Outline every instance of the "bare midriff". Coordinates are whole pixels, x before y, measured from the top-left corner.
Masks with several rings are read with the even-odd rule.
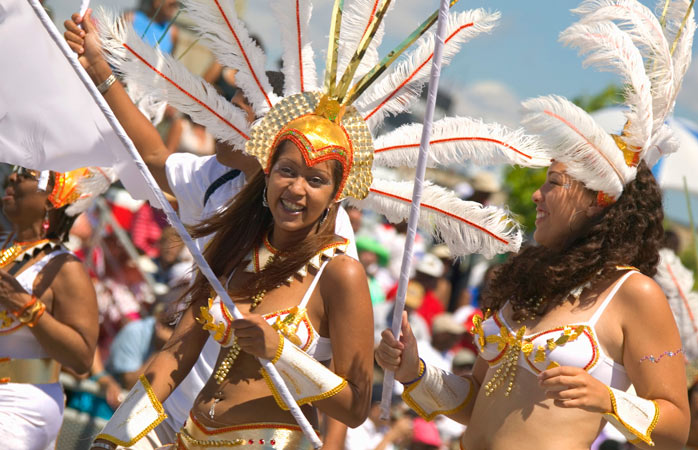
[[[516,375],[516,381],[509,396],[505,396],[505,390],[503,386],[487,397],[483,388],[479,391],[469,424],[462,439],[463,448],[469,450],[509,450],[515,448],[519,450],[555,450],[563,448],[569,450],[588,450],[605,423],[600,413],[593,413],[577,408],[565,408],[556,406],[552,399],[546,399],[535,375],[520,367]],[[493,376],[495,370],[490,368],[487,373],[483,385]]]

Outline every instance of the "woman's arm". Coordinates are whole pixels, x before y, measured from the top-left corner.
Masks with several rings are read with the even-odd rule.
[[[134,144],[139,153],[150,170],[159,186],[165,193],[172,194],[167,178],[165,168],[165,162],[171,153],[163,142],[157,130],[133,103],[120,82],[116,80],[103,95],[115,115]],[[71,49],[76,52],[79,60],[97,87],[113,73],[102,54],[102,49],[95,25],[91,19],[91,8],[87,12],[82,19],[77,13],[64,23],[66,30],[64,34],[66,40]],[[84,26],[84,30],[79,27]]]
[[[34,326],[29,328],[37,340],[52,359],[80,374],[87,374],[91,367],[99,330],[99,325],[96,298],[94,288],[81,263],[71,255],[58,256],[42,273],[42,277],[36,290],[40,300],[48,301],[48,296],[53,295],[51,308],[39,317]],[[25,291],[13,277],[3,270],[0,270],[0,295],[3,305],[11,311],[18,311],[31,300],[32,296]],[[56,270],[55,275],[45,278],[52,270]]]
[[[347,256],[340,255],[334,258],[328,265],[319,284],[325,310],[329,325],[329,334],[332,344],[333,363],[336,373],[347,381],[348,385],[336,395],[314,403],[321,411],[351,427],[357,427],[366,420],[369,408],[373,373],[373,314],[365,271],[359,262]]]
[[[623,285],[619,292],[623,307],[622,317],[624,342],[623,351],[623,363],[639,397],[657,402],[660,417],[651,436],[657,448],[668,449],[681,449],[688,436],[690,421],[685,372],[684,353],[676,353],[681,347],[681,341],[674,318],[667,301],[660,287],[649,277],[634,275]],[[653,362],[649,357],[659,358],[661,354],[665,355],[657,362]],[[635,444],[643,448],[650,448],[645,444]],[[668,356],[666,352],[672,352],[675,356]]]

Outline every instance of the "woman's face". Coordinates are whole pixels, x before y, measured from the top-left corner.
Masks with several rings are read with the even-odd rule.
[[[6,184],[5,194],[2,199],[2,208],[5,215],[13,224],[28,224],[43,220],[47,210],[47,193],[38,190],[38,173],[21,169],[18,171],[13,171],[7,179]]]
[[[594,216],[600,212],[601,208],[596,205],[596,196],[594,192],[585,188],[582,183],[567,175],[565,164],[554,161],[548,170],[545,183],[532,195],[532,199],[536,205],[536,216],[534,238],[539,244],[552,249],[560,249],[570,240],[577,236],[585,227]]]
[[[270,171],[267,182],[267,201],[274,220],[275,227],[291,232],[305,230],[313,226],[332,202],[335,189],[335,182],[333,178],[333,161],[325,161],[311,166],[307,166],[301,152],[292,141],[283,141],[277,151],[278,156]]]

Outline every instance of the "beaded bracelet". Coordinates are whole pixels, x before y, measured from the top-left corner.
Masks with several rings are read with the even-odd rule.
[[[101,442],[93,442],[91,445],[91,449],[97,448],[109,450],[113,450],[115,448],[112,445]]]
[[[41,308],[43,304],[39,299],[30,305],[27,309],[23,310],[21,314],[17,318],[20,323],[25,324],[32,321]]]
[[[414,379],[408,382],[401,383],[405,386],[410,385],[422,379],[423,376],[426,371],[426,365],[423,359],[420,356],[419,361],[419,370],[417,378]]]
[[[37,301],[38,300],[36,296],[31,296],[30,300],[24,305],[19,309],[15,311],[12,311],[12,314],[16,316],[18,318],[27,312],[27,310],[33,306]]]

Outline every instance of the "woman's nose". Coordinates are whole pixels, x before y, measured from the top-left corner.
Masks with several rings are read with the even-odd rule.
[[[542,194],[539,187],[532,195],[532,201],[536,204],[538,204],[542,199]]]

